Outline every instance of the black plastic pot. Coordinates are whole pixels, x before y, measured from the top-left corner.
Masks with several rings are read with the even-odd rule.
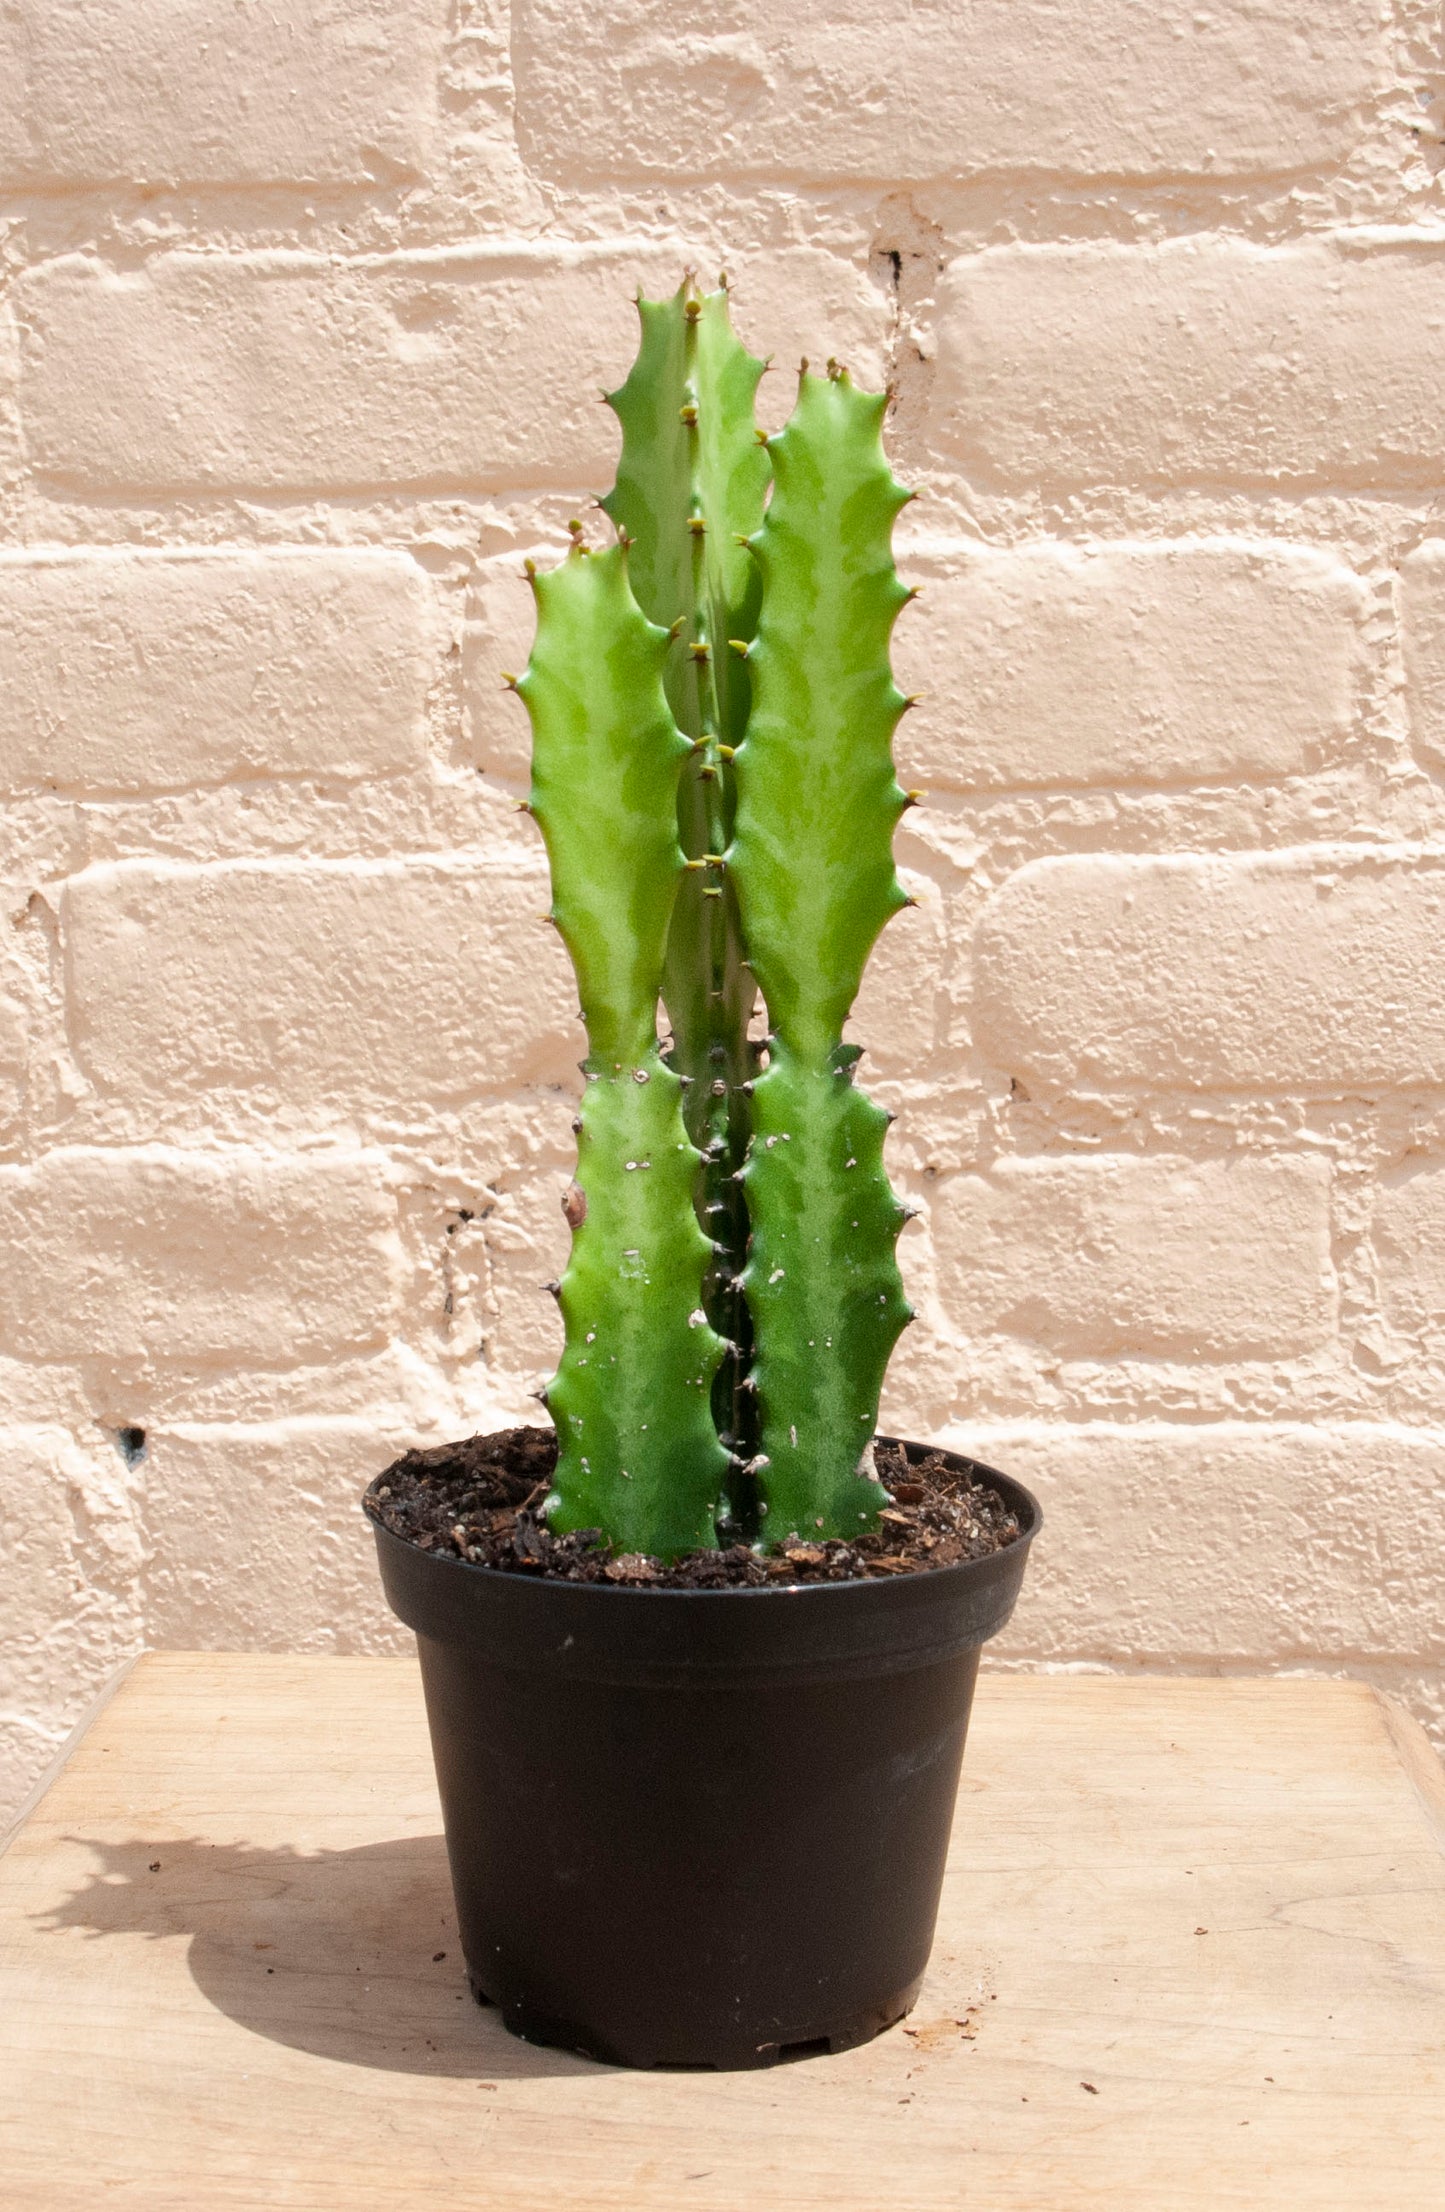
[[[386,1598],[417,1637],[463,1948],[473,1988],[516,2034],[629,2066],[751,2067],[864,2042],[913,2005],[930,1950],[980,1648],[1010,1617],[1041,1512],[1031,1494],[1001,1474],[949,1455],[1004,1496],[1023,1524],[1020,1540],[993,1556],[943,1569],[839,1584],[694,1592],[549,1581],[430,1555],[373,1523]]]

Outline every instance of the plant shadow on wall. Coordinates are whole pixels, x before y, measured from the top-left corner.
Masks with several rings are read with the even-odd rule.
[[[594,2062],[522,2042],[504,2032],[499,2014],[475,2004],[466,1987],[443,1836],[428,1833],[332,1852],[183,1840],[113,1842],[70,1837],[95,1857],[95,1872],[41,1923],[56,1934],[75,1930],[88,1937],[191,1938],[187,1962],[196,1986],[216,2009],[253,2034],[320,2057],[394,2073],[479,2079],[565,2076],[595,2071]]]

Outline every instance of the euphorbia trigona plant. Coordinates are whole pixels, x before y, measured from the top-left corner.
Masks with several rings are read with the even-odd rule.
[[[517,2033],[627,2064],[750,2066],[863,2041],[909,2010],[928,1958],[979,1651],[1011,1615],[1039,1510],[1021,1486],[958,1455],[887,1437],[872,1455],[883,1371],[908,1311],[894,1253],[904,1216],[882,1168],[887,1116],[859,1090],[843,1028],[878,931],[906,899],[892,865],[891,834],[905,805],[889,749],[905,701],[889,671],[890,628],[906,599],[889,548],[904,493],[881,452],[885,397],[858,392],[838,365],[803,375],[788,425],[763,440],[752,413],[762,366],[733,336],[725,287],[703,296],[688,280],[670,301],[640,301],[642,350],[612,405],[624,435],[608,548],[589,551],[579,523],[562,564],[534,578],[538,633],[519,689],[534,726],[532,809],[549,849],[555,919],[576,967],[587,1040],[569,1264],[559,1285],[566,1347],[546,1397],[558,1438],[527,1427],[402,1455],[367,1491],[387,1598],[417,1636],[468,1975]]]
[[[608,398],[624,432],[618,482],[604,502],[618,542],[591,552],[578,525],[562,565],[533,577],[538,631],[519,691],[534,729],[530,808],[547,842],[556,922],[575,966],[588,1041],[575,1182],[566,1199],[573,1251],[558,1289],[566,1347],[545,1399],[560,1441],[549,1523],[556,1532],[596,1528],[616,1550],[670,1557],[720,1541],[858,1536],[887,1502],[870,1457],[884,1370],[909,1312],[894,1254],[905,1215],[882,1166],[887,1115],[858,1089],[843,1028],[877,933],[907,898],[892,864],[891,832],[910,799],[895,779],[890,739],[907,702],[890,674],[889,632],[907,599],[890,555],[892,523],[907,499],[880,446],[886,396],[859,392],[838,364],[801,376],[793,415],[775,437],[756,430],[753,401],[764,367],[732,333],[726,288],[701,295],[688,279],[670,301],[639,300],[642,346],[626,383]],[[749,1035],[760,993],[768,1034]],[[658,1041],[659,997],[672,1034]]]

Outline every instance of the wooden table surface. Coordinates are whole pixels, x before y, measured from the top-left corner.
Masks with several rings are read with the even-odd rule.
[[[1440,2212],[1445,2193],[1445,1784],[1423,1736],[1362,1686],[1311,1681],[984,1677],[980,1684],[934,1961],[913,2019],[861,2050],[754,2074],[627,2073],[514,2041],[465,1995],[416,1672],[412,1661],[168,1654],[143,1660],[97,1719],[0,1864],[0,2200],[9,2212],[478,2212],[679,2212],[957,2212],[1192,2211]]]

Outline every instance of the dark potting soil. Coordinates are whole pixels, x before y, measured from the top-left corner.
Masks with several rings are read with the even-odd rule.
[[[775,1552],[760,1554],[745,1545],[691,1552],[670,1566],[644,1554],[615,1554],[594,1529],[555,1537],[539,1517],[556,1463],[556,1437],[550,1429],[521,1427],[402,1455],[366,1495],[366,1511],[394,1534],[428,1551],[497,1569],[591,1583],[607,1582],[672,1589],[780,1586],[884,1576],[947,1566],[1000,1551],[1020,1535],[1019,1519],[994,1490],[954,1468],[937,1451],[911,1463],[897,1444],[875,1444],[876,1473],[891,1497],[876,1529],[851,1541],[789,1539]]]

